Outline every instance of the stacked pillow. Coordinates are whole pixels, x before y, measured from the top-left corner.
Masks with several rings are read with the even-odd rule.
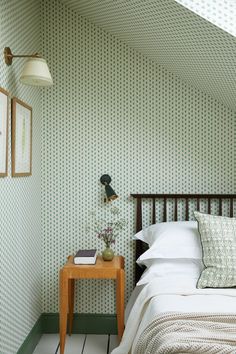
[[[201,272],[203,269],[203,264],[201,260],[193,259],[157,259],[147,263],[143,261],[143,264],[147,265],[147,268],[138,282],[137,285],[143,285],[153,280],[153,278],[164,279],[173,284],[177,284],[181,279],[181,283],[186,283],[186,285],[194,281],[196,284]]]
[[[200,239],[197,225],[197,221],[180,221],[178,222],[165,222],[152,225],[136,234],[133,239],[138,239],[146,242],[149,246],[149,250],[140,256],[140,260],[158,258],[173,258],[196,259],[202,259],[202,252]]]
[[[198,288],[204,288],[209,287],[213,288],[236,287],[236,219],[225,217],[205,214],[198,212],[194,212],[197,221],[164,222],[152,225],[136,234],[133,238],[141,240],[149,245],[149,249],[140,256],[137,263],[147,267],[137,285],[145,284],[154,278],[158,278],[167,279],[171,282],[195,282]]]
[[[146,270],[143,274],[137,285],[145,284],[149,282],[153,277],[158,278],[166,278],[170,281],[186,280],[188,282],[193,280],[197,281],[203,268],[202,259],[202,251],[199,234],[196,221],[181,221],[177,222],[166,222],[153,225],[141,231],[134,236],[134,239],[138,239],[144,241],[149,245],[149,249],[141,255],[137,261],[137,263],[147,266]]]

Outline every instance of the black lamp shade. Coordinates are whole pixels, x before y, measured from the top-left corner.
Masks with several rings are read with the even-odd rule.
[[[107,198],[108,201],[111,201],[117,199],[118,197],[115,192],[110,185],[106,185],[105,187],[105,191]]]
[[[109,175],[105,174],[101,176],[100,181],[105,187],[106,199],[108,201],[110,201],[114,200],[118,197],[115,192],[110,185],[111,179],[111,177]]]

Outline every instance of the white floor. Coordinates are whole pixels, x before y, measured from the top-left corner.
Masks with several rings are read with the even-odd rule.
[[[71,337],[67,336],[65,350],[65,354],[109,354],[118,344],[118,337],[114,335],[93,335],[73,334]],[[36,348],[33,354],[59,354],[59,334],[44,334],[41,339]]]

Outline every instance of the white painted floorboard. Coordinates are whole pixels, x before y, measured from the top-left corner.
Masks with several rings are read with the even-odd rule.
[[[109,351],[110,354],[111,352],[111,351],[119,345],[119,343],[118,336],[116,335],[110,335]]]
[[[59,341],[59,335],[57,334],[44,334],[41,338],[38,344],[35,349],[33,354],[55,354]]]
[[[118,337],[114,335],[110,335],[110,342],[108,335],[91,335],[77,334],[73,334],[71,337],[67,336],[65,350],[65,354],[107,354],[108,346],[109,342],[109,354],[118,344]],[[59,341],[59,334],[44,334],[41,339],[36,348],[33,354],[55,354],[58,347]],[[59,354],[59,349],[57,353]]]
[[[87,335],[86,338],[83,354],[107,354],[108,336],[109,335]]]
[[[67,336],[66,340],[66,344],[64,354],[78,354],[82,353],[83,345],[84,345],[85,335],[81,334],[73,334],[75,335]],[[58,353],[59,354],[59,350]]]

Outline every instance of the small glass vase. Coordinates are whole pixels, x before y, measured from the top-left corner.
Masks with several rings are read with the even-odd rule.
[[[114,251],[108,246],[107,245],[105,249],[104,249],[102,253],[102,257],[104,261],[111,261],[113,259],[114,255]]]

